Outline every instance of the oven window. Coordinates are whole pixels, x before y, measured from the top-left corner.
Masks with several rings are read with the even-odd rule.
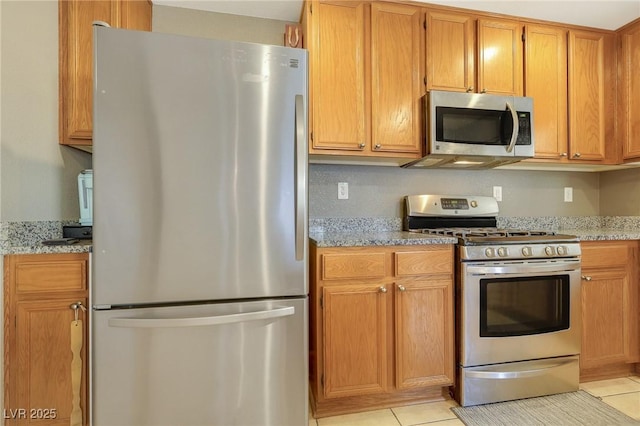
[[[554,276],[480,279],[480,337],[500,337],[538,334],[568,329],[570,316],[569,275],[552,275]]]

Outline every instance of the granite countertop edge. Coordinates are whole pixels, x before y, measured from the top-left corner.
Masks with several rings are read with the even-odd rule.
[[[79,253],[90,253],[92,248],[92,241],[85,242],[81,240],[78,243],[66,245],[46,245],[42,244],[23,246],[14,246],[4,247],[1,251],[2,255],[31,254],[56,254]]]
[[[318,247],[355,247],[378,246],[401,246],[441,244],[456,244],[457,238],[439,236],[401,231],[390,231],[368,232],[364,232],[332,232],[328,233],[320,232],[312,232],[309,236],[310,240]]]
[[[388,232],[348,232],[340,233],[336,232],[328,233],[324,233],[318,232],[309,234],[310,240],[318,247],[324,248],[333,247],[353,247],[407,245],[455,244],[458,240],[455,238],[438,236],[426,234],[417,234],[408,232],[390,231]],[[603,241],[626,240],[640,240],[640,230],[630,230],[630,231],[610,229],[595,229],[591,230],[561,230],[561,234],[575,235],[579,241]]]

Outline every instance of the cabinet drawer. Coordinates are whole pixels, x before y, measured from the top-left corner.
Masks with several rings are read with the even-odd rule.
[[[47,262],[30,262],[18,263],[15,268],[15,280],[17,292],[33,292],[56,291],[81,290],[86,289],[86,262],[83,260],[73,260],[63,261],[58,260]]]
[[[433,274],[453,273],[453,258],[451,248],[448,246],[440,248],[435,248],[431,250],[426,250],[406,252],[398,252],[394,253],[395,261],[395,276],[407,276]]]
[[[582,259],[582,268],[592,268],[605,267],[609,268],[613,266],[627,266],[629,259],[629,246],[625,243],[604,243],[584,244],[581,245]]]
[[[385,276],[385,253],[379,253],[355,254],[326,254],[322,255],[322,280],[334,280],[356,278],[381,278]]]

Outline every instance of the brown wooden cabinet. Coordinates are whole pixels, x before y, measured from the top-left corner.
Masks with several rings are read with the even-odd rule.
[[[424,89],[422,81],[421,9],[408,5],[380,2],[324,1],[313,0],[306,4],[304,19],[306,46],[310,53],[310,154],[417,158],[420,154],[420,104]]]
[[[426,70],[428,90],[447,90],[497,94],[504,95],[521,95],[523,78],[522,63],[522,25],[517,21],[480,18],[473,15],[437,10],[426,10]]]
[[[477,29],[478,39],[478,92],[483,93],[489,93],[501,95],[511,95],[522,96],[522,89],[523,73],[522,69],[523,59],[522,24],[517,21],[490,19],[478,19]]]
[[[4,369],[4,401],[5,425],[69,425],[73,406],[74,389],[72,384],[72,327],[76,325],[74,311],[70,306],[80,301],[84,306],[88,305],[87,275],[88,267],[88,254],[48,254],[44,255],[9,255],[4,257],[4,346],[5,350]],[[79,312],[79,319],[83,321],[82,329],[78,332],[83,343],[79,354],[82,360],[79,387],[74,390],[79,397],[83,424],[88,424],[88,367],[87,359],[88,325],[86,312]]]
[[[567,125],[568,121],[567,96],[567,32],[566,28],[538,25],[525,25],[525,62],[524,95],[534,98],[534,127],[536,158],[559,159],[568,158],[568,136]]]
[[[93,62],[93,21],[102,21],[114,27],[150,31],[152,6],[149,0],[107,0],[103,1],[59,0],[59,143],[69,145],[90,151],[92,143]]]
[[[317,417],[441,398],[442,387],[454,384],[453,251],[451,245],[417,246],[316,248],[312,243],[310,258],[310,379],[312,395],[312,407]]]
[[[614,117],[616,94],[615,89],[616,85],[615,35],[609,33],[573,30],[569,30],[568,43],[568,66],[569,148],[568,157],[573,160],[619,163],[618,145],[615,140],[615,121]]]
[[[640,361],[638,343],[638,281],[637,266],[638,241],[607,241],[605,242],[582,242],[582,348],[580,356],[581,376],[585,378],[606,372],[607,367],[632,370],[632,363]]]
[[[640,156],[640,76],[637,72],[640,68],[640,19],[621,31],[620,36],[620,54],[618,59],[619,73],[619,105],[618,124],[620,131],[619,137],[622,143],[622,156],[624,160],[637,160]]]
[[[470,15],[436,10],[426,10],[426,77],[428,90],[442,90],[466,92],[476,92],[475,51],[475,30],[476,18]]]

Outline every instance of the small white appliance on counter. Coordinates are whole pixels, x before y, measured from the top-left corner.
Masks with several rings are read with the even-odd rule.
[[[78,176],[79,205],[80,211],[80,217],[79,221],[82,226],[92,226],[93,222],[93,170],[87,169],[80,172]]]

